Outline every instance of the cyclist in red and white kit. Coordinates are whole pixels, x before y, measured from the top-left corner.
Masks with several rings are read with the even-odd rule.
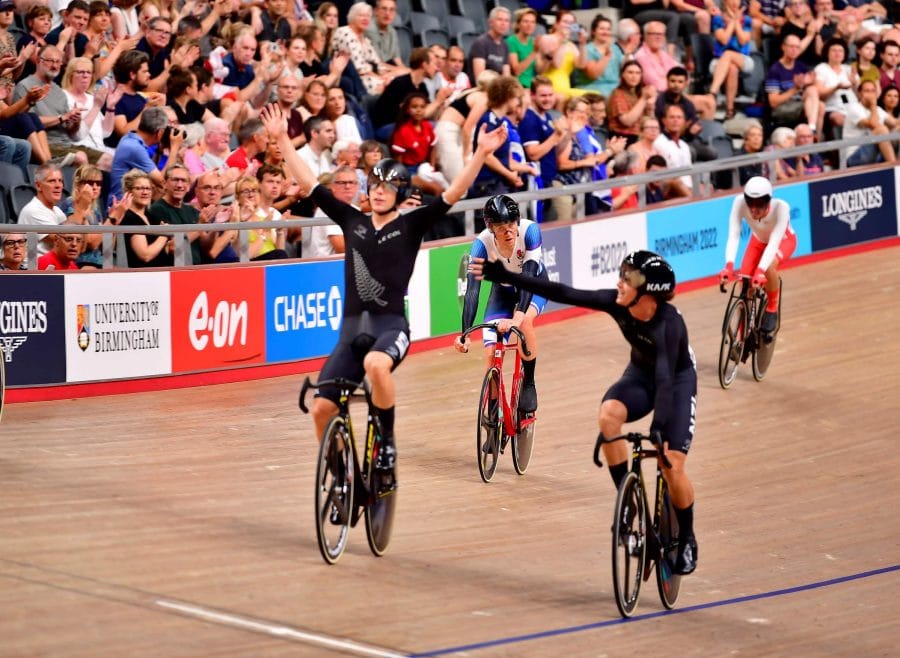
[[[757,175],[746,182],[744,193],[735,198],[731,210],[728,239],[725,254],[726,266],[720,273],[720,282],[725,283],[735,278],[734,264],[740,237],[742,219],[746,220],[752,233],[740,269],[741,273],[751,277],[751,285],[756,288],[765,284],[767,303],[760,328],[767,333],[773,333],[777,325],[777,315],[780,289],[779,284],[778,266],[792,255],[798,241],[790,223],[790,206],[786,201],[772,198],[773,190],[770,180]]]

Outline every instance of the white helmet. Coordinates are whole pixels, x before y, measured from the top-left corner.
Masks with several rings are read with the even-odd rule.
[[[768,204],[771,200],[773,192],[773,188],[771,182],[766,178],[762,176],[754,176],[748,180],[744,188],[744,197],[748,205],[754,205],[756,206]]]

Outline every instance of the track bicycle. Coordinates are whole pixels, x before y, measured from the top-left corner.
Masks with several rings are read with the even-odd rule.
[[[396,471],[379,472],[374,466],[383,441],[380,424],[374,412],[369,381],[356,382],[343,378],[324,380],[314,383],[306,376],[300,391],[299,406],[304,413],[309,413],[305,399],[308,390],[331,386],[339,390],[338,413],[328,422],[320,442],[316,472],[315,503],[316,529],[319,548],[323,558],[328,564],[333,564],[339,559],[347,545],[349,529],[357,524],[362,512],[364,516],[368,544],[373,554],[380,557],[386,550],[390,540],[397,499]],[[354,398],[364,399],[368,407],[365,440],[361,466],[350,414],[350,401]]]
[[[718,367],[718,375],[720,384],[723,389],[728,389],[736,377],[738,365],[751,358],[753,376],[756,381],[762,381],[766,375],[773,357],[777,335],[780,329],[781,311],[781,298],[780,294],[776,328],[772,333],[763,332],[761,326],[768,298],[764,287],[751,288],[751,276],[740,274],[732,286],[723,322]],[[726,285],[720,282],[720,292],[726,293]],[[779,279],[779,292],[783,282]]]
[[[524,334],[516,327],[510,327],[510,332],[517,337],[517,342],[509,343],[505,338],[498,335],[494,350],[493,360],[484,377],[478,404],[476,423],[476,458],[481,478],[485,482],[490,482],[495,474],[499,458],[509,443],[512,448],[512,458],[515,471],[520,475],[526,473],[533,451],[535,414],[519,412],[518,404],[524,381],[524,375],[521,356],[530,354]],[[516,352],[511,387],[507,398],[503,369],[504,354],[509,350]],[[477,329],[496,329],[496,321],[472,326],[462,334],[461,340]],[[517,348],[521,345],[522,352]]]
[[[598,437],[594,451],[594,463],[602,468],[600,457],[602,443],[624,440],[632,444],[631,468],[619,486],[614,512],[612,531],[612,566],[614,593],[617,606],[623,618],[631,617],[637,607],[642,583],[648,580],[655,565],[657,586],[661,602],[666,609],[674,608],[679,592],[681,577],[673,572],[678,550],[678,524],[666,481],[663,476],[660,462],[670,469],[671,464],[664,453],[663,446],[647,435],[633,432],[609,438]],[[656,458],[656,495],[652,521],[648,495],[641,467],[643,459]],[[644,448],[644,442],[652,444],[653,448]]]

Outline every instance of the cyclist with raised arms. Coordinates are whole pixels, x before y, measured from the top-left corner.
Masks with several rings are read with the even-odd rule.
[[[477,147],[469,161],[449,187],[430,204],[401,215],[397,207],[410,194],[410,177],[405,165],[387,158],[376,164],[368,177],[368,194],[372,209],[371,217],[335,198],[326,186],[320,185],[309,167],[297,155],[288,138],[285,118],[278,106],[270,105],[260,113],[269,135],[279,140],[287,167],[319,208],[342,228],[346,243],[344,274],[345,291],[342,325],[339,340],[320,373],[321,380],[343,377],[359,382],[365,374],[371,384],[373,401],[382,431],[382,447],[375,467],[382,471],[392,470],[395,464],[394,423],[395,389],[392,372],[404,358],[409,346],[409,326],[405,314],[404,298],[419,248],[427,230],[446,215],[452,205],[462,198],[488,156],[507,139],[506,127],[479,134]],[[324,386],[317,392],[312,411],[316,433],[320,440],[328,421],[337,414],[338,389]]]
[[[692,574],[697,564],[697,545],[693,530],[694,489],[684,469],[695,426],[697,381],[694,354],[689,344],[686,325],[678,309],[668,302],[674,297],[676,280],[671,266],[661,257],[649,251],[635,251],[626,256],[621,265],[616,289],[584,290],[543,279],[510,272],[497,261],[474,259],[470,268],[475,276],[527,289],[550,300],[606,312],[614,319],[631,348],[631,358],[621,378],[606,391],[598,413],[601,438],[621,435],[623,423],[636,421],[653,411],[650,433],[663,444],[672,468],[663,468],[679,525],[679,546],[674,571],[682,575]],[[603,443],[603,449],[616,489],[628,473],[628,446],[623,442]]]
[[[495,254],[506,269],[530,276],[548,278],[542,259],[542,240],[539,224],[527,219],[521,220],[519,205],[509,196],[497,195],[490,198],[485,205],[483,214],[486,227],[475,239],[470,250],[470,258],[487,258],[489,254]],[[543,310],[546,300],[524,289],[505,284],[492,286],[485,311],[485,322],[497,321],[497,331],[483,330],[483,343],[488,368],[491,364],[498,333],[502,338],[512,326],[519,328],[524,334],[530,355],[523,355],[523,387],[519,403],[520,411],[532,414],[537,408],[537,397],[534,379],[537,351],[537,341],[533,321]],[[462,315],[462,331],[469,329],[474,323],[479,301],[481,283],[469,272],[467,278],[467,284]],[[453,341],[458,352],[468,352],[470,339]]]
[[[777,328],[777,317],[780,289],[778,266],[792,255],[798,241],[790,223],[790,206],[785,200],[773,199],[773,186],[767,178],[758,175],[747,181],[743,193],[736,196],[733,202],[729,222],[729,234],[725,252],[725,267],[720,273],[720,280],[723,284],[735,278],[734,264],[739,242],[742,219],[746,220],[751,231],[750,241],[745,251],[740,271],[751,278],[751,284],[754,288],[764,285],[767,293],[767,303],[761,324],[761,330],[769,335]]]

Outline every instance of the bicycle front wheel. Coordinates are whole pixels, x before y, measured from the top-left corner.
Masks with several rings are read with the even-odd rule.
[[[512,449],[512,455],[514,468],[517,474],[522,475],[525,473],[530,463],[533,449],[535,425],[535,419],[532,414],[523,414],[517,410],[516,412],[517,416],[516,435],[511,439]],[[520,378],[519,390],[516,398],[517,404],[521,397],[521,391],[524,381]]]
[[[480,476],[484,482],[490,482],[495,474],[500,454],[503,429],[500,407],[500,373],[498,369],[492,367],[485,374],[479,400],[476,433],[476,455]]]
[[[322,558],[329,564],[334,564],[340,557],[346,547],[354,504],[355,464],[355,456],[346,420],[341,416],[336,416],[328,424],[320,444],[316,475],[315,506],[317,539]]]
[[[397,500],[397,493],[396,470],[389,472],[378,472],[374,466],[376,453],[369,464],[368,481],[370,485],[370,499],[365,508],[365,522],[367,538],[370,549],[373,554],[379,557],[383,555],[390,542]],[[380,448],[380,438],[376,442],[376,448]]]
[[[722,333],[718,366],[718,375],[720,384],[723,389],[727,389],[734,381],[741,359],[745,342],[744,330],[747,319],[747,309],[746,302],[742,299],[736,299],[727,311]]]
[[[644,564],[646,559],[646,535],[647,529],[641,484],[636,473],[630,472],[623,480],[619,488],[616,502],[612,532],[612,567],[614,591],[617,606],[622,616],[626,618],[632,616],[637,606],[643,577]]]
[[[658,515],[654,522],[654,528],[660,544],[657,562],[656,578],[658,590],[661,602],[666,609],[672,609],[675,605],[680,589],[681,576],[673,573],[673,567],[677,557],[679,528],[666,481],[659,476],[657,494],[662,499],[657,501],[657,507]]]

